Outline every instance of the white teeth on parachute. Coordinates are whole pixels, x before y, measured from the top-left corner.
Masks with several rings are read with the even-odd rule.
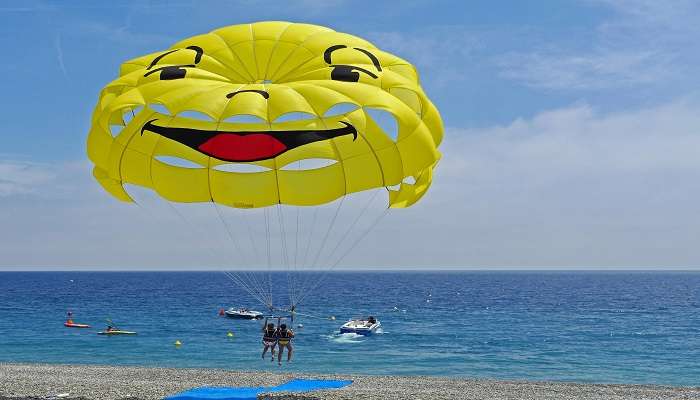
[[[290,112],[281,115],[275,119],[275,123],[287,122],[294,121],[313,120],[318,119],[316,115],[304,112]]]
[[[170,156],[155,156],[154,158],[159,161],[168,165],[174,166],[182,168],[198,169],[205,168],[205,167],[193,161],[178,157]]]
[[[272,170],[266,167],[254,164],[236,163],[228,163],[215,166],[213,169],[222,172],[247,173],[253,173],[266,172]]]
[[[185,110],[177,114],[177,117],[202,121],[209,122],[213,122],[214,118],[204,113],[198,111],[192,110]]]
[[[268,122],[257,116],[249,114],[237,114],[228,117],[223,120],[223,122],[232,123],[254,123],[259,124],[257,123],[263,124]]]
[[[300,171],[318,169],[327,167],[336,164],[337,160],[321,158],[314,158],[310,159],[304,159],[297,161],[292,162],[288,164],[281,168],[281,170],[290,171]]]

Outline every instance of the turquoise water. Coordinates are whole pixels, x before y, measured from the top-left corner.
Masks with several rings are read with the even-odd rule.
[[[514,379],[700,385],[700,273],[618,272],[341,272],[329,274],[324,285],[306,300],[300,311],[309,315],[296,320],[304,326],[297,330],[295,361],[280,368],[286,371],[458,376]],[[257,307],[257,303],[218,272],[104,272],[60,272],[42,273],[0,272],[0,361],[17,362],[80,363],[185,367],[214,367],[251,370],[279,370],[270,361],[260,359],[260,322],[231,320],[217,316],[220,307],[239,306]],[[363,313],[376,315],[384,326],[382,333],[368,338],[337,334],[343,320]],[[125,329],[139,331],[136,337],[105,337],[96,335],[97,329],[77,330],[62,327],[67,309],[74,310],[76,321],[103,328],[108,317]],[[184,343],[179,349],[174,346],[176,339]],[[336,322],[323,318],[336,315]]]

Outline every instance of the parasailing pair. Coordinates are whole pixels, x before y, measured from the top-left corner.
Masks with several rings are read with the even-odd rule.
[[[228,243],[235,266],[264,272],[228,271],[227,276],[271,311],[296,311],[305,298],[322,284],[328,272],[340,264],[391,208],[406,208],[417,202],[428,190],[439,155],[444,128],[439,114],[419,84],[418,72],[409,62],[379,49],[364,39],[316,25],[274,21],[228,26],[180,41],[168,49],[122,63],[118,77],[101,91],[87,140],[87,155],[94,165],[93,175],[107,192],[124,202],[139,202],[133,188],[146,188],[168,203],[190,226],[196,217],[181,208],[187,204],[205,206],[220,224],[219,230]]]

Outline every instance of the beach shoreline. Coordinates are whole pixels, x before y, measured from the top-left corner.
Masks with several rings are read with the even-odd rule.
[[[293,378],[351,379],[353,384],[343,389],[288,395],[278,394],[259,397],[268,398],[336,400],[345,399],[539,399],[700,399],[700,387],[677,387],[657,385],[597,384],[561,382],[505,381],[487,379],[408,376],[334,375],[296,373],[278,373],[213,369],[135,367],[117,366],[28,364],[0,363],[0,399],[48,399],[52,396],[69,393],[67,399],[114,400],[132,399],[155,400],[195,387],[208,386],[239,386],[243,387],[270,386],[281,384]]]

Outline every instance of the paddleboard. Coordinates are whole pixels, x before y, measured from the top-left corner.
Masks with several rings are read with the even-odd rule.
[[[102,331],[98,332],[98,335],[134,335],[138,334],[136,332],[119,330],[114,330],[110,331]]]
[[[90,326],[86,324],[71,323],[65,322],[64,325],[65,327],[76,328],[90,328]]]

